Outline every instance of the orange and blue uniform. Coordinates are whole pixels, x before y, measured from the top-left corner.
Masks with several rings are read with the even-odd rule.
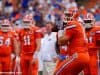
[[[80,24],[81,23],[79,23],[75,21],[70,21],[72,22],[69,22],[65,29],[65,35],[67,38],[69,45],[68,43],[68,46],[66,41],[66,44],[67,46],[69,47],[67,49],[69,57],[65,60],[62,62],[63,63],[59,65],[55,70],[54,75],[78,75],[78,73],[82,71],[89,63],[89,58],[88,51],[86,45],[85,36],[83,28]]]
[[[40,33],[38,28],[36,27],[34,27],[28,30],[22,29],[21,29],[19,33],[19,37],[21,48],[21,65],[22,75],[31,75],[28,73],[33,72],[30,74],[34,75],[38,75],[38,60],[36,63],[32,64],[32,58],[34,53],[36,49],[36,39],[40,39],[41,37],[41,33]]]
[[[11,61],[11,53],[15,52],[14,51],[14,41],[16,37],[14,32],[10,31],[6,32],[2,32],[0,29],[0,64],[1,72],[4,73],[5,71],[5,75],[9,75],[9,73],[6,73],[11,71],[12,64]],[[2,75],[2,74],[1,73],[1,75]]]
[[[98,50],[100,47],[100,27],[98,26],[93,26],[95,27],[90,28],[92,29],[86,30],[86,36],[88,41],[87,45],[90,58],[90,63],[84,71],[84,74],[87,75],[98,75],[98,58],[97,54],[98,56],[97,52],[98,54]]]

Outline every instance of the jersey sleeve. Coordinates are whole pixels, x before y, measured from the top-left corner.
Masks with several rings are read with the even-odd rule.
[[[40,29],[38,29],[35,31],[35,35],[36,39],[38,39],[42,38],[42,34]]]
[[[73,28],[66,28],[65,33],[65,34],[67,37],[69,41],[73,36],[75,32],[75,27],[71,27]]]
[[[95,36],[96,42],[96,46],[100,48],[100,30],[99,28],[96,32]]]

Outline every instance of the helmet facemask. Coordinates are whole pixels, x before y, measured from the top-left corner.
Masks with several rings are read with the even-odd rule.
[[[1,29],[3,32],[7,32],[10,31],[11,28],[10,25],[1,25]]]
[[[31,25],[32,27],[33,22],[33,18],[32,14],[28,14],[24,16],[23,19],[23,27],[26,29],[30,29]]]
[[[25,29],[29,29],[30,28],[32,23],[30,22],[32,21],[23,21],[23,26]]]
[[[86,29],[91,29],[93,27],[94,23],[94,21],[92,20],[84,20],[84,25]]]
[[[68,21],[72,21],[73,17],[73,14],[71,13],[65,13],[65,20]]]
[[[83,18],[84,24],[83,22],[85,29],[87,29],[87,30],[92,28],[95,23],[95,19],[92,13],[86,13],[88,14],[84,15],[84,20]]]
[[[64,16],[63,26],[66,27],[67,23],[73,20],[73,14],[69,12],[65,12],[65,18]]]

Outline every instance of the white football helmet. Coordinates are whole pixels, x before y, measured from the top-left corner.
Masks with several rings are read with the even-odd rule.
[[[11,23],[8,19],[4,19],[3,21],[2,19],[1,26],[1,30],[4,32],[9,32],[7,31],[11,30]]]
[[[26,28],[30,28],[33,22],[33,16],[30,14],[28,14],[24,16],[23,19],[23,27]]]
[[[67,11],[64,11],[64,16],[65,14],[63,22],[63,27],[66,27],[67,23],[71,21],[73,21],[73,11],[69,10],[65,10]]]
[[[86,29],[92,28],[95,23],[95,19],[92,13],[87,13],[84,17],[83,19],[84,23],[83,23],[85,28],[88,28]]]
[[[71,21],[72,21],[73,17],[73,12],[69,10],[65,10],[67,11],[64,11],[65,16],[64,19],[66,22]]]

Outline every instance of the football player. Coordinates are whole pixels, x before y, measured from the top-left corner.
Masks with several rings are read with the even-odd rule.
[[[38,75],[38,62],[37,57],[38,59],[38,54],[40,47],[41,34],[39,28],[34,25],[33,24],[33,17],[32,16],[28,14],[29,15],[25,15],[23,18],[22,22],[23,28],[19,31],[18,35],[19,33],[19,37],[20,49],[21,49],[20,54],[21,65],[22,75]]]
[[[89,57],[86,45],[85,37],[84,34],[85,34],[82,26],[78,21],[74,20],[74,14],[73,16],[72,14],[71,19],[73,19],[73,20],[67,21],[65,24],[64,32],[62,36],[58,38],[58,44],[62,46],[63,45],[67,45],[67,49],[68,53],[66,53],[70,56],[68,58],[64,58],[66,59],[55,69],[54,75],[78,75],[80,71],[81,72],[89,63]]]
[[[15,52],[17,48],[17,46],[15,45],[17,45],[16,41],[16,37],[15,32],[11,30],[11,26],[12,28],[11,24],[12,25],[10,21],[7,19],[3,19],[5,20],[2,20],[1,24],[0,37],[0,62],[1,70],[0,74],[3,75],[9,75],[12,67],[12,61],[15,57]]]
[[[83,19],[84,23],[85,30],[87,39],[88,53],[89,51],[90,60],[89,67],[88,65],[84,72],[85,75],[98,75],[98,56],[97,55],[98,51],[98,47],[100,47],[99,43],[100,45],[100,27],[99,26],[95,26],[95,21],[94,17],[91,13],[87,13],[84,17]]]

